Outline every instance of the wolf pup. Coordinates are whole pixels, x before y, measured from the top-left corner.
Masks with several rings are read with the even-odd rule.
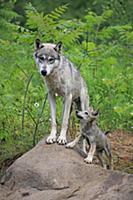
[[[34,57],[37,65],[41,74],[45,81],[48,92],[49,101],[51,113],[51,126],[52,126],[50,135],[48,137],[46,142],[50,144],[56,142],[56,138],[58,143],[63,145],[67,143],[66,135],[72,103],[74,102],[76,103],[79,110],[85,110],[88,108],[89,100],[86,84],[85,83],[79,72],[74,66],[66,57],[62,55],[61,51],[62,43],[60,42],[57,44],[46,43],[42,43],[39,39],[36,39]],[[63,110],[62,125],[60,135],[57,140],[57,136],[56,113],[56,103],[55,94],[57,94],[63,97],[63,104],[64,102]]]
[[[98,159],[99,159],[102,166],[106,169],[106,163],[103,157],[103,153],[105,152],[105,154],[107,157],[109,161],[109,169],[113,169],[113,162],[112,157],[111,148],[106,135],[109,132],[104,133],[100,130],[97,124],[97,119],[99,114],[98,111],[93,111],[92,109],[89,111],[76,111],[76,114],[78,118],[79,118],[81,122],[81,126],[82,134],[75,138],[75,140],[71,142],[66,145],[67,148],[72,148],[79,142],[80,138],[84,139],[84,137],[89,145],[89,151],[87,157],[83,160],[88,163],[92,163],[94,154],[96,151],[97,155]]]

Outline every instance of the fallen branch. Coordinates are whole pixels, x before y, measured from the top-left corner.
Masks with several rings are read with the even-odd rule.
[[[41,111],[35,124],[35,128],[33,134],[33,146],[35,146],[36,142],[36,136],[39,124],[40,124],[40,120],[42,116],[44,108],[45,108],[46,100],[47,102],[48,92],[45,96],[42,107]]]
[[[26,105],[25,107],[26,103],[26,99],[29,87],[31,81],[33,77],[33,73],[29,78],[27,83],[24,95],[24,99],[22,111],[22,131],[24,131],[24,123],[25,113],[25,109]]]

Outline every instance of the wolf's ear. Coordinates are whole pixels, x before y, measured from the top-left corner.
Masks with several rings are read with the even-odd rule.
[[[41,39],[36,39],[35,42],[35,49],[39,49],[40,48],[42,44],[40,40]]]
[[[58,42],[56,46],[55,45],[54,50],[60,53],[62,45],[62,44],[61,40],[60,42]]]

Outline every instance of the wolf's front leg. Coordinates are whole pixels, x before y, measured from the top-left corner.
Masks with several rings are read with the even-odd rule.
[[[63,114],[62,127],[60,135],[57,141],[58,143],[63,145],[67,143],[66,136],[66,131],[67,133],[69,119],[71,106],[72,102],[72,95],[71,93],[65,97],[63,112]]]
[[[52,144],[52,143],[56,142],[56,135],[57,131],[56,118],[56,102],[55,95],[49,92],[49,99],[51,114],[51,132],[46,141],[48,144]]]

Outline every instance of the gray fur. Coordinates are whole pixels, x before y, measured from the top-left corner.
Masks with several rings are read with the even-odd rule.
[[[93,157],[95,152],[96,152],[102,166],[106,169],[106,165],[105,161],[103,157],[103,153],[105,152],[105,154],[107,157],[109,161],[109,169],[113,169],[113,163],[111,149],[110,145],[107,138],[106,134],[102,132],[99,128],[97,124],[98,112],[99,111],[94,112],[93,110],[88,110],[90,111],[76,111],[76,114],[78,118],[79,118],[81,122],[81,126],[82,134],[75,138],[75,140],[70,143],[68,143],[66,147],[69,148],[73,148],[79,141],[81,137],[87,141],[89,145],[89,151],[87,157],[85,158],[85,162],[90,163],[92,163]]]
[[[46,85],[48,90],[49,100],[51,112],[51,119],[52,127],[50,136],[47,139],[47,143],[54,143],[56,140],[57,135],[56,122],[56,109],[55,94],[57,94],[63,97],[64,106],[63,111],[63,115],[62,126],[60,135],[57,140],[58,144],[63,144],[67,143],[66,136],[68,125],[71,107],[72,103],[75,102],[79,108],[79,103],[82,111],[88,108],[89,100],[87,89],[86,85],[78,70],[75,67],[66,57],[62,55],[61,51],[61,47],[62,43],[60,41],[57,45],[53,44],[45,43],[43,44],[38,38],[36,41],[36,47],[34,55],[36,63],[38,67],[40,72],[43,76]]]

